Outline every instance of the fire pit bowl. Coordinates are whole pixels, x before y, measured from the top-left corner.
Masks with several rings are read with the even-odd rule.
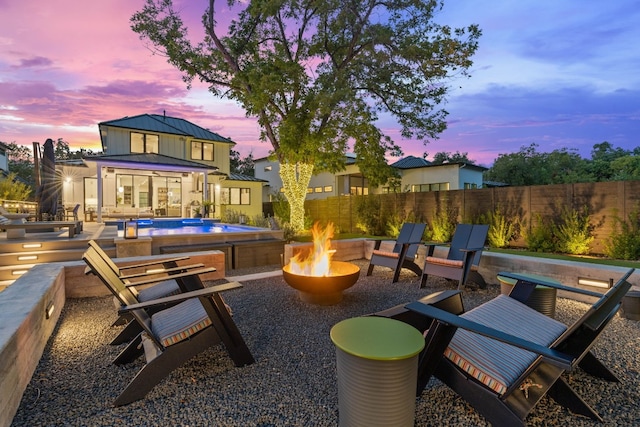
[[[301,300],[309,303],[321,305],[333,305],[338,303],[342,300],[343,296],[342,292],[355,284],[359,277],[360,269],[357,265],[351,263],[338,261],[331,261],[331,276],[308,276],[291,273],[289,264],[283,267],[283,276],[286,283],[293,288],[297,290]]]

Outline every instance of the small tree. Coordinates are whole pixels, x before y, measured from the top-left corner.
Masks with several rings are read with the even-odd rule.
[[[443,1],[403,0],[381,2],[374,0],[250,0],[209,1],[207,10],[203,13],[204,37],[197,45],[193,43],[186,26],[170,0],[147,0],[143,9],[131,16],[132,29],[146,39],[181,72],[188,86],[195,78],[207,84],[212,95],[235,100],[245,109],[247,116],[255,117],[261,128],[261,139],[269,141],[273,149],[272,154],[279,162],[285,195],[290,205],[290,218],[295,230],[302,230],[304,222],[304,204],[311,175],[321,171],[336,172],[345,168],[345,152],[356,152],[359,168],[373,187],[385,183],[393,170],[386,163],[386,155],[401,155],[400,147],[376,124],[380,114],[390,114],[399,121],[403,137],[424,140],[437,137],[446,127],[446,111],[440,107],[447,97],[449,79],[455,75],[466,75],[481,32],[476,25],[454,29],[434,22],[434,16],[443,6]],[[221,24],[230,13],[235,16],[225,29]]]
[[[621,219],[616,215],[614,218],[614,227],[610,236],[605,242],[605,254],[609,257],[615,259],[632,260],[636,260],[640,259],[640,210],[637,204],[628,215],[627,219]]]
[[[557,250],[564,253],[573,254],[589,254],[590,246],[594,239],[593,232],[594,227],[590,222],[589,208],[586,206],[579,210],[571,209],[565,206],[560,213],[559,223],[554,225],[553,230],[557,243]]]
[[[6,177],[0,176],[0,199],[5,200],[10,200],[23,201],[28,199],[31,193],[31,187],[18,180],[16,173],[11,173]]]

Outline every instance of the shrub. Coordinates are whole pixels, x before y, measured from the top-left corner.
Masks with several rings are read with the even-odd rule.
[[[356,227],[357,227],[367,234],[379,236],[385,235],[385,224],[382,219],[380,198],[372,196],[358,198],[355,205],[356,219]]]
[[[588,207],[584,206],[582,210],[575,210],[564,207],[560,215],[559,221],[553,228],[557,250],[564,253],[573,254],[589,254],[590,246],[594,239],[593,232],[594,227],[590,222],[590,217]]]
[[[391,215],[387,221],[386,231],[386,235],[390,237],[397,238],[403,225],[408,222],[409,223],[413,223],[418,222],[413,211],[406,216],[395,213]]]
[[[480,215],[478,219],[478,223],[489,225],[489,229],[487,239],[489,246],[495,248],[502,248],[507,247],[512,239],[517,238],[521,222],[520,218],[509,218],[504,214],[499,206],[494,210],[496,211]]]
[[[455,212],[452,209],[442,208],[437,209],[429,227],[428,236],[429,239],[436,242],[447,242],[451,240],[456,226]]]
[[[529,231],[525,235],[525,240],[528,250],[536,252],[555,252],[556,246],[552,230],[553,228],[551,223],[543,219],[540,214],[536,214],[534,223]]]
[[[607,256],[614,259],[632,260],[636,260],[640,258],[640,211],[637,206],[628,215],[627,221],[621,219],[617,216],[614,217],[614,225],[613,230],[609,238],[605,240],[604,251]]]
[[[277,192],[272,192],[271,197],[274,215],[282,223],[289,222],[290,218],[290,209],[289,204],[285,197],[283,193]]]
[[[16,177],[16,173],[12,172],[6,177],[0,176],[0,200],[11,200],[22,201],[27,200],[31,192],[31,188],[27,185],[20,181]]]

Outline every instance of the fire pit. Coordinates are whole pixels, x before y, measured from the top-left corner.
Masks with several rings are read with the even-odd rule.
[[[283,276],[286,283],[298,291],[300,299],[306,302],[321,305],[331,305],[336,304],[342,300],[344,290],[354,285],[358,279],[360,271],[359,267],[351,263],[330,260],[336,250],[332,250],[330,240],[333,236],[334,227],[330,222],[325,229],[321,230],[317,222],[312,229],[313,243],[313,249],[307,256],[297,255],[291,259],[290,263],[283,267]]]
[[[330,275],[324,276],[308,276],[296,274],[290,271],[290,264],[283,268],[283,277],[287,284],[298,291],[301,300],[310,303],[321,305],[331,305],[339,303],[343,297],[343,291],[354,285],[358,281],[360,270],[358,266],[352,263],[337,261],[332,261]]]

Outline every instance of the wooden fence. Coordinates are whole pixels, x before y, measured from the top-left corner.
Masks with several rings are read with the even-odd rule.
[[[499,209],[507,215],[521,219],[526,228],[531,229],[533,219],[540,215],[543,219],[556,220],[564,206],[573,209],[581,209],[587,207],[594,230],[595,239],[591,246],[591,252],[595,254],[603,254],[605,241],[610,235],[615,223],[615,218],[627,219],[629,214],[640,205],[640,181],[618,181],[608,182],[509,187],[432,192],[405,193],[363,196],[345,196],[333,197],[322,200],[309,200],[305,202],[305,209],[309,217],[314,221],[333,222],[341,232],[358,232],[357,223],[356,207],[363,197],[379,199],[380,210],[386,215],[395,214],[402,218],[412,213],[417,220],[431,223],[439,209],[447,209],[458,222],[473,221],[481,215]],[[523,235],[510,243],[515,247],[525,247]],[[271,207],[267,205],[264,212],[272,211]]]

